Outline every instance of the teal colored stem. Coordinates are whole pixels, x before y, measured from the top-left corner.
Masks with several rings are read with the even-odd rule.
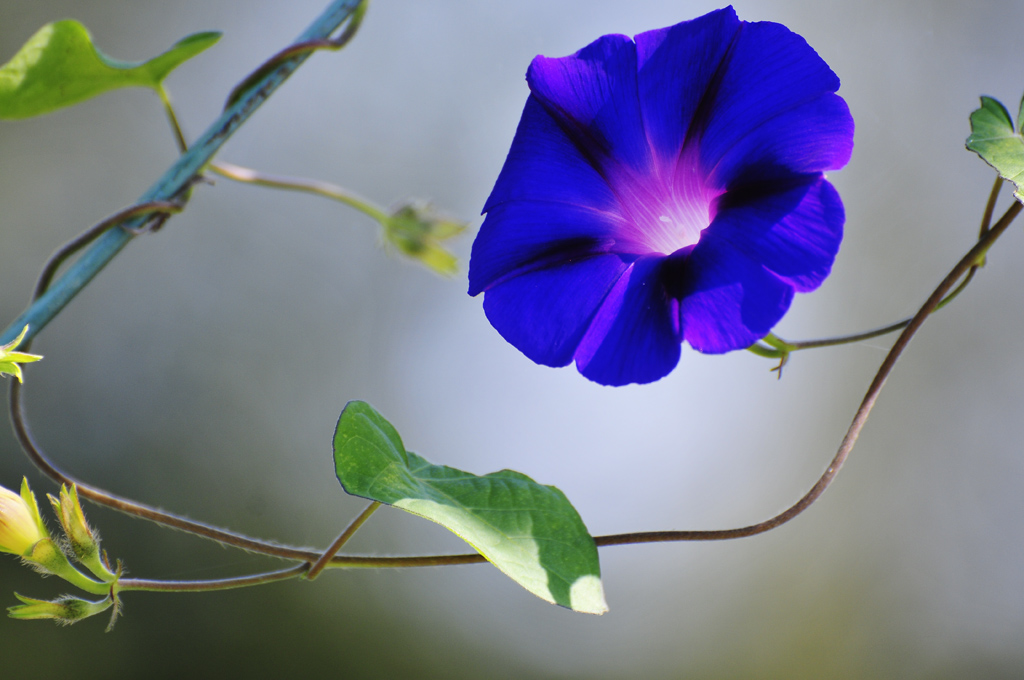
[[[186,193],[194,179],[212,159],[224,143],[281,84],[310,56],[310,52],[300,52],[287,58],[252,82],[222,114],[140,199],[140,203],[171,201]],[[145,220],[144,216],[125,223],[126,229],[111,229],[98,238],[45,293],[36,300],[0,334],[0,344],[13,340],[25,325],[30,325],[29,340],[37,334],[120,252],[135,235],[130,230],[141,226]],[[305,42],[326,39],[346,21],[360,4],[360,0],[335,0],[295,42]]]
[[[105,219],[65,244],[54,253],[46,263],[37,281],[32,300],[34,301],[43,295],[50,286],[54,277],[62,264],[73,255],[97,239],[105,232],[124,223],[133,217],[144,216],[151,221],[151,230],[155,230],[164,220],[182,210],[182,205],[165,201],[156,202],[135,204]]]

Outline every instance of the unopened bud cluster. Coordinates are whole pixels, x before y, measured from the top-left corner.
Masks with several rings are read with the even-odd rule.
[[[27,480],[23,480],[20,495],[0,486],[0,551],[17,555],[28,565],[44,574],[57,576],[85,591],[105,598],[95,602],[68,595],[52,601],[32,599],[15,594],[23,604],[8,608],[10,617],[21,619],[50,619],[62,624],[69,624],[117,606],[116,587],[119,574],[111,570],[100,550],[98,536],[85,519],[76,488],[63,486],[58,497],[48,496],[59,521],[63,536],[56,539],[49,533],[43,521],[34,495],[29,488]],[[85,575],[71,563],[69,556],[86,568],[95,578]]]

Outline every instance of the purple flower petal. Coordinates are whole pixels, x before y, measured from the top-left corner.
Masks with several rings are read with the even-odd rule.
[[[484,309],[488,319],[503,337],[536,363],[558,367],[570,363],[597,310],[630,264],[616,255],[602,255],[568,263],[558,267],[536,270],[527,275],[507,279],[487,291],[484,302]]]
[[[637,92],[636,46],[627,36],[607,35],[597,40],[570,57],[555,59],[539,56],[534,59],[527,72],[527,81],[533,94],[583,152],[589,155],[598,170],[625,166],[636,172],[646,173],[650,166],[650,149],[645,132]]]
[[[648,256],[638,259],[621,277],[600,308],[576,353],[577,368],[584,376],[601,384],[617,386],[633,383],[648,383],[665,376],[677,365],[680,355],[680,341],[676,301],[669,298],[661,280],[663,257]]]
[[[660,161],[671,171],[679,157],[692,120],[703,102],[706,107],[708,94],[713,94],[712,83],[721,70],[725,56],[740,26],[740,22],[730,7],[673,26],[636,35],[638,67],[638,90],[643,119],[649,141]]]
[[[527,101],[508,156],[483,212],[488,213],[499,204],[520,200],[559,202],[605,210],[618,210],[615,196],[605,180],[540,104],[536,97],[531,96]]]
[[[666,264],[667,287],[679,300],[679,315],[683,338],[697,351],[715,354],[746,348],[767,334],[788,309],[795,290],[760,264],[734,249],[723,239],[709,238],[704,240],[688,254],[670,258]]]
[[[489,212],[473,244],[469,275],[469,291],[472,296],[487,290],[505,278],[574,261],[610,250],[614,237],[621,229],[622,219],[614,214],[576,205],[529,201],[516,201],[499,204]]]
[[[713,169],[707,172],[709,184],[726,188],[806,174],[818,174],[825,170],[839,169],[847,163],[852,152],[853,122],[846,103],[836,95],[830,94],[817,98],[776,116],[746,133],[736,129],[732,146],[711,167],[709,157],[714,153],[702,144],[702,162]]]
[[[712,100],[699,121],[701,159],[706,170],[714,169],[715,185],[727,188],[738,176],[755,174],[757,169],[771,164],[785,166],[797,174],[840,168],[848,162],[852,147],[853,122],[845,103],[834,92],[839,88],[839,79],[803,38],[778,23],[743,23],[737,35],[720,76],[713,88]]]
[[[790,284],[798,292],[808,292],[817,288],[830,272],[842,239],[844,218],[844,211],[839,195],[827,180],[816,176],[812,181],[799,184],[789,190],[764,194],[741,205],[720,209],[713,226],[714,236],[728,242],[729,246],[757,262]]]

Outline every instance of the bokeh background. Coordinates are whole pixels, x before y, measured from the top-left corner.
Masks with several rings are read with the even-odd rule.
[[[136,239],[40,337],[35,346],[47,359],[28,368],[28,407],[37,436],[59,461],[86,480],[181,513],[288,543],[324,546],[363,504],[343,494],[333,474],[330,443],[337,416],[347,399],[367,399],[398,427],[408,447],[433,460],[482,474],[509,466],[566,491],[594,534],[641,530],[723,528],[758,521],[789,505],[811,485],[829,460],[891,339],[796,354],[779,382],[768,361],[743,352],[713,358],[686,350],[676,371],[656,384],[613,389],[589,383],[573,370],[536,367],[500,338],[466,290],[465,273],[446,281],[381,250],[374,223],[338,204],[220,181],[197,189],[189,209],[155,235]],[[76,678],[287,677],[408,678],[1018,678],[1024,676],[1024,367],[1021,356],[1024,237],[1015,225],[963,297],[929,322],[894,373],[847,467],[822,500],[798,520],[768,534],[735,542],[614,547],[601,552],[610,612],[601,618],[575,614],[539,601],[487,565],[419,570],[329,572],[315,583],[289,582],[246,591],[187,595],[129,594],[124,617],[109,635],[98,618],[62,630],[47,623],[0,620],[0,658],[7,673],[73,673]],[[374,0],[359,36],[346,50],[311,59],[226,146],[220,157],[269,172],[317,177],[341,184],[384,205],[419,196],[478,227],[480,209],[503,162],[528,91],[522,75],[534,54],[567,55],[604,33],[635,33],[692,18],[718,6],[703,0],[562,1]],[[962,146],[979,93],[1001,97],[1013,110],[1024,85],[1020,67],[1024,5],[1014,0],[943,2],[737,0],[741,19],[781,21],[806,37],[837,73],[858,126],[850,166],[830,175],[847,205],[847,234],[832,276],[817,293],[799,297],[776,331],[785,338],[818,337],[875,327],[911,314],[971,243],[994,173]],[[42,262],[57,245],[138,197],[174,159],[175,149],[156,96],[124,90],[35,120],[0,124],[0,319],[21,312]],[[104,52],[121,59],[146,59],[194,30],[222,29],[224,39],[167,81],[186,130],[194,137],[216,116],[232,84],[299,33],[321,11],[322,1],[146,0],[0,1],[0,60],[6,60],[44,22],[72,16],[86,23]],[[279,565],[93,507],[106,547],[141,578],[210,578]],[[431,524],[384,509],[352,541],[353,552],[383,554],[463,551],[462,543]],[[63,591],[7,559],[0,561],[0,603],[14,604],[13,591],[44,598]],[[41,493],[54,488],[28,465],[6,427],[0,429],[0,483],[13,488],[25,474]],[[469,235],[454,245],[466,263]]]

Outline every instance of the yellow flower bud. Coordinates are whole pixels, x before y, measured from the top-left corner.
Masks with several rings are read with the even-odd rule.
[[[20,495],[0,486],[0,551],[23,556],[31,552],[32,547],[39,541],[47,536],[38,515],[38,510],[34,502],[34,498],[28,490],[27,482],[23,484],[23,494]],[[26,497],[31,498],[31,503]]]

